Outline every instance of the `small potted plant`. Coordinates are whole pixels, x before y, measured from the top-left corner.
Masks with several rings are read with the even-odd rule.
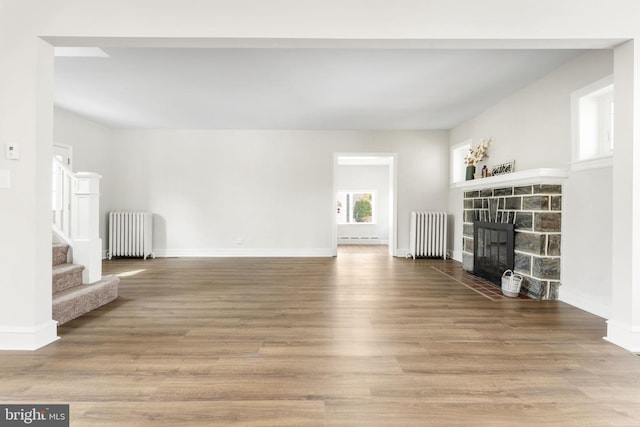
[[[469,149],[469,153],[465,157],[464,161],[466,166],[466,180],[470,180],[474,179],[476,169],[475,165],[480,161],[488,157],[488,148],[492,140],[491,138],[487,138],[480,143],[475,149]]]

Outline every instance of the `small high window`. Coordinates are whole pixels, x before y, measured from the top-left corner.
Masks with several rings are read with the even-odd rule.
[[[610,157],[613,153],[614,145],[614,118],[613,77],[608,77],[592,84],[580,90],[573,93],[571,98],[573,127],[572,132],[573,145],[572,150],[572,162],[580,162]]]
[[[450,156],[451,162],[450,168],[451,172],[451,182],[454,183],[458,182],[465,181],[466,166],[465,165],[465,158],[471,149],[472,141],[473,140],[469,139],[456,145],[451,148]]]
[[[370,191],[339,191],[337,197],[337,224],[375,224],[375,200],[374,193]]]

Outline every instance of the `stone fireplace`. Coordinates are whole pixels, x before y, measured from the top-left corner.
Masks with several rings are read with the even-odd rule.
[[[499,224],[512,224],[514,231],[513,270],[523,276],[521,293],[536,299],[557,299],[560,285],[561,251],[561,226],[562,184],[544,183],[520,184],[513,173],[514,178],[492,177],[462,184],[458,187],[464,190],[463,233],[463,268],[470,272],[474,272],[474,252],[476,248],[474,233],[474,222],[487,222]],[[500,286],[500,279],[491,281]]]

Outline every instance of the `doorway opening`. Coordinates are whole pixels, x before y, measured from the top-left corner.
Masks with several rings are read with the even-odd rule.
[[[72,146],[55,142],[53,145],[53,156],[59,160],[63,165],[72,170],[73,164],[73,148]]]
[[[383,249],[389,256],[395,256],[397,251],[396,222],[397,212],[396,153],[335,153],[334,158],[334,201],[332,213],[334,226],[333,228],[334,256],[345,252],[348,246],[353,252],[366,250],[379,252]]]

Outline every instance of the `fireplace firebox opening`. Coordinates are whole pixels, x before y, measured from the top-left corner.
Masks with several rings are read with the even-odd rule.
[[[473,225],[474,233],[474,244],[473,257],[474,263],[473,274],[486,279],[500,286],[502,274],[507,270],[514,270],[514,224],[510,223],[498,223],[479,221],[474,221]]]

